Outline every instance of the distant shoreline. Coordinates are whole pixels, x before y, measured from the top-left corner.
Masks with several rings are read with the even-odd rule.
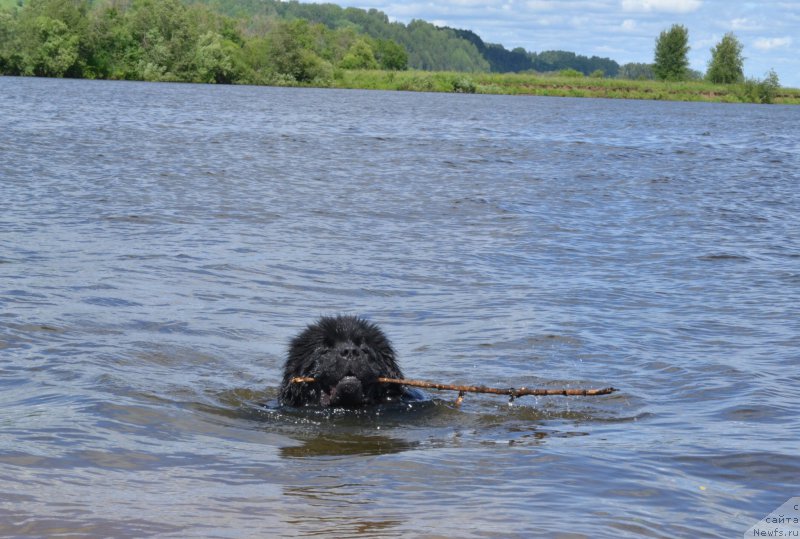
[[[342,70],[336,73],[331,88],[399,90],[506,95],[523,95],[575,97],[612,98],[647,100],[688,101],[740,103],[754,103],[754,95],[747,93],[753,89],[743,84],[714,84],[704,81],[691,81],[671,82],[647,80],[637,81],[633,80],[585,77],[569,77],[554,75],[507,73],[475,73],[416,71]],[[779,88],[772,101],[776,104],[800,104],[800,89]]]
[[[703,81],[670,82],[647,80],[636,81],[632,80],[585,77],[568,77],[542,74],[441,72],[433,71],[336,70],[332,80],[309,83],[286,83],[279,85],[264,85],[242,84],[253,86],[267,86],[431,92],[446,93],[468,93],[490,95],[504,95],[605,98],[697,102],[736,103],[758,103],[745,93],[747,88],[740,84],[714,84]],[[773,104],[800,105],[800,89],[780,87],[774,97]],[[175,80],[162,82],[187,83]],[[2,77],[17,77],[13,75],[0,75]],[[101,80],[121,80],[117,79],[96,79]]]

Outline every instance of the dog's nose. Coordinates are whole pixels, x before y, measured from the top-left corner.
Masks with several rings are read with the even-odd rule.
[[[359,354],[359,349],[353,346],[348,346],[346,347],[342,347],[339,352],[340,356],[345,359],[351,359],[357,357]]]

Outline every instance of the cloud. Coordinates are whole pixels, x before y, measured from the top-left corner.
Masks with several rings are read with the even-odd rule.
[[[525,3],[526,7],[531,10],[538,11],[547,11],[554,10],[558,8],[557,2],[550,0],[531,0]]]
[[[580,29],[588,26],[592,22],[591,18],[584,16],[574,16],[569,20],[572,27]]]
[[[637,23],[635,20],[631,19],[625,19],[621,24],[621,29],[624,31],[633,31],[637,29]]]
[[[696,51],[704,50],[711,47],[716,45],[722,37],[716,34],[712,34],[707,37],[700,39],[696,39],[691,41],[691,49],[693,52]]]
[[[466,6],[470,7],[472,6],[487,7],[493,5],[503,4],[504,2],[497,0],[491,1],[493,0],[450,0],[445,4],[461,6]]]
[[[745,17],[740,18],[735,18],[730,21],[729,25],[732,30],[750,31],[762,29],[762,25],[757,22]]]
[[[788,47],[792,42],[792,38],[787,36],[786,37],[774,38],[759,38],[754,42],[754,46],[758,49],[763,51],[767,51],[772,49],[779,48]]]
[[[700,8],[702,4],[702,0],[621,0],[622,10],[630,12],[652,12],[675,13],[687,13],[695,11]]]
[[[571,11],[575,12],[598,11],[606,11],[614,9],[611,4],[617,3],[612,0],[570,0],[565,2],[564,0],[528,0],[518,4],[513,0],[508,0],[508,4],[515,4],[515,7],[520,7],[532,11],[555,11],[560,12]]]

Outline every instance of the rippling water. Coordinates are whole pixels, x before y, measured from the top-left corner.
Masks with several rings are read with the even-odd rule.
[[[800,107],[763,106],[233,87],[0,78],[0,536],[252,537],[274,535],[349,537],[739,537],[758,519],[799,493],[800,274]],[[380,324],[393,341],[407,376],[443,382],[514,386],[617,386],[613,396],[521,398],[510,408],[502,397],[469,395],[460,409],[445,392],[411,408],[350,414],[287,412],[274,406],[283,356],[290,337],[320,314],[358,313]]]

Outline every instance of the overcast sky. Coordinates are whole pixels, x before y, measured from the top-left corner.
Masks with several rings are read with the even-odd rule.
[[[688,27],[690,47],[689,58],[691,68],[705,72],[711,49],[727,32],[734,32],[744,46],[745,76],[762,78],[770,68],[775,69],[783,86],[800,87],[800,0],[766,0],[758,1],[712,0],[413,0],[406,2],[398,0],[327,0],[345,6],[380,9],[392,19],[406,23],[413,19],[423,19],[435,24],[473,30],[487,42],[500,43],[509,49],[520,47],[536,52],[555,49],[612,58],[621,64],[629,62],[652,62],[655,41],[659,33],[675,23]]]

